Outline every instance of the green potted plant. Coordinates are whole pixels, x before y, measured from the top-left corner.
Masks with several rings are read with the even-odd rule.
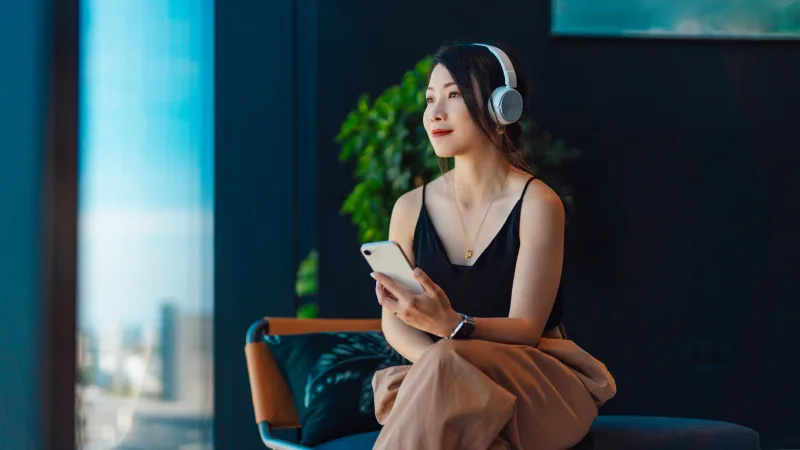
[[[440,175],[439,166],[423,124],[422,117],[426,106],[425,93],[427,77],[434,58],[427,55],[404,75],[401,82],[388,88],[371,102],[368,94],[363,94],[358,100],[355,108],[348,115],[335,139],[341,145],[340,162],[345,163],[355,161],[355,185],[341,207],[341,213],[349,215],[358,232],[360,243],[387,239],[391,211],[396,200],[404,193]],[[573,204],[570,187],[562,182],[555,169],[566,162],[580,157],[580,152],[555,139],[548,133],[541,131],[533,121],[524,118],[522,122],[526,155],[539,177],[554,189],[561,197],[569,214]],[[308,259],[300,266],[316,270],[316,264],[310,264]],[[317,258],[316,252],[312,251],[308,258]],[[308,278],[308,273],[304,272],[303,277]]]

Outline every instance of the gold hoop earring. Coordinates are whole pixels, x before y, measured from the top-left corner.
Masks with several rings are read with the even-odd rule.
[[[504,134],[505,130],[505,126],[501,125],[498,125],[496,128],[496,132],[501,135]]]

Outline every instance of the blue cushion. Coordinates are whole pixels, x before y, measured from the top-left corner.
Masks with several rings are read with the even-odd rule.
[[[574,450],[681,450],[685,449],[722,450],[760,450],[759,436],[754,430],[738,425],[725,422],[696,419],[642,416],[599,416],[595,421],[589,434]]]
[[[300,444],[311,447],[342,438],[363,433],[378,431],[382,428],[375,417],[372,379],[375,372],[393,366],[409,363],[389,345],[380,331],[361,332],[322,332],[293,335],[267,335],[264,339],[271,351],[279,370],[288,384],[302,429]]]
[[[369,432],[367,433],[361,433],[341,438],[316,446],[315,449],[320,450],[371,450],[378,436],[379,432]]]
[[[725,422],[695,419],[637,416],[600,416],[595,421],[589,434],[574,450],[683,450],[687,449],[720,450],[760,450],[759,437],[755,431],[745,427]],[[353,435],[331,441],[315,447],[319,450],[371,450],[379,432],[371,432]]]

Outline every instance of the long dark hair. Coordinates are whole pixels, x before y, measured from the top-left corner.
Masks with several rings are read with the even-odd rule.
[[[431,71],[428,75],[428,82],[433,69],[439,64],[443,65],[452,76],[459,89],[473,121],[502,153],[508,162],[519,169],[532,173],[534,168],[526,161],[522,140],[523,131],[519,121],[505,126],[505,130],[501,135],[497,131],[497,126],[492,120],[487,107],[489,97],[496,88],[505,85],[505,80],[500,63],[488,48],[475,45],[450,42],[443,44],[434,55]],[[517,76],[517,90],[522,96],[525,106],[529,93],[529,84],[513,54],[503,49],[512,63]],[[448,158],[439,158],[439,166],[443,173],[450,170]],[[478,90],[477,94],[474,88],[477,84]]]

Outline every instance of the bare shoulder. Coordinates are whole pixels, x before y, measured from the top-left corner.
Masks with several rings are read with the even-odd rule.
[[[391,240],[395,240],[404,246],[409,245],[413,239],[413,234],[419,215],[422,204],[422,187],[418,187],[403,194],[397,199],[392,209],[389,236]]]
[[[393,219],[396,215],[400,219],[404,220],[413,215],[413,221],[416,222],[416,218],[422,205],[422,186],[411,190],[401,195],[396,201],[393,207],[392,213]]]
[[[549,186],[537,178],[531,181],[526,191],[522,202],[520,224],[520,235],[529,237],[542,234],[563,233],[565,222],[565,208],[559,195]]]

